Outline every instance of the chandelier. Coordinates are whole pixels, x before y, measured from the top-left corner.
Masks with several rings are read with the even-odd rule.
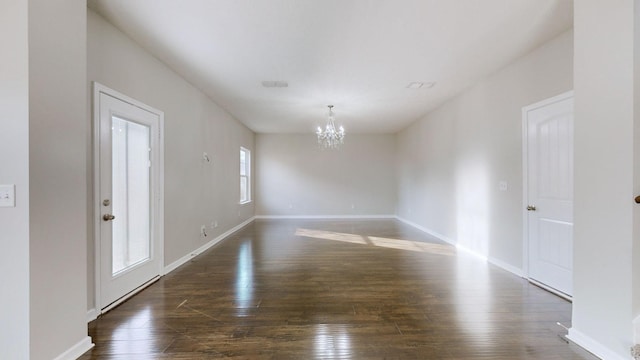
[[[332,111],[333,105],[328,105],[329,111],[329,116],[324,130],[319,126],[316,131],[318,142],[322,147],[330,149],[336,149],[344,143],[345,129],[341,126],[336,130],[335,123],[333,113]]]

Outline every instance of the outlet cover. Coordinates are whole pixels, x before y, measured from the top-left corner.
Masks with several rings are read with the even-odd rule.
[[[5,185],[0,185],[0,207],[15,207],[15,185],[13,184],[9,184]]]

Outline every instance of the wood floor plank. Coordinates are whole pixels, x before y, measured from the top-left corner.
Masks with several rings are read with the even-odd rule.
[[[168,275],[111,311],[89,324],[89,333],[96,346],[79,359],[127,359],[413,359],[597,359],[564,339],[565,330],[555,323],[570,324],[572,304],[519,278],[394,220],[323,221],[317,220],[256,220],[226,240]]]

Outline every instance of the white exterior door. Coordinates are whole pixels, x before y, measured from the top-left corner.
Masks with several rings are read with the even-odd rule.
[[[96,85],[96,92],[97,140],[98,183],[97,188],[98,244],[98,256],[99,308],[104,311],[161,275],[163,262],[162,253],[162,218],[160,209],[161,151],[160,134],[162,113],[150,108],[141,106],[109,89]]]
[[[573,241],[573,93],[567,93],[524,108],[523,113],[525,130],[526,180],[525,196],[527,209],[526,221],[528,241],[528,277],[533,280],[568,296],[572,296]]]

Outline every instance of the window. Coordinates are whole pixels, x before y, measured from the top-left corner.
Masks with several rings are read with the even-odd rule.
[[[251,197],[250,164],[250,150],[242,147],[240,149],[240,203],[247,203],[251,201]]]

